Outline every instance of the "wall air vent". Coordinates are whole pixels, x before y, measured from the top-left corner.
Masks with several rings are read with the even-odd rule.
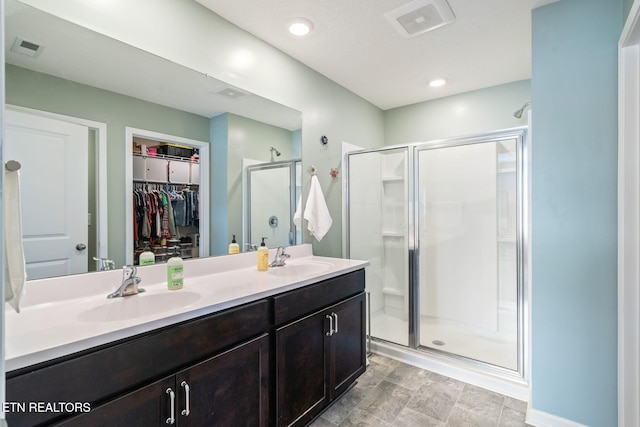
[[[23,39],[17,36],[10,50],[12,52],[32,57],[33,58],[37,58],[41,53],[44,49],[44,47],[40,45]]]
[[[226,98],[236,100],[241,99],[250,95],[250,93],[237,88],[230,85],[222,85],[224,86],[217,87],[208,91],[211,93],[217,95],[222,96]]]
[[[405,38],[413,37],[446,25],[455,21],[455,17],[446,0],[413,0],[407,4],[385,13],[385,16],[396,30]]]

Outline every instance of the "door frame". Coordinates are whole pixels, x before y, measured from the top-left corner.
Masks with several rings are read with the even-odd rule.
[[[148,130],[126,127],[125,132],[125,212],[126,216],[125,225],[125,264],[134,265],[133,232],[133,208],[130,197],[133,193],[133,159],[134,137],[141,138],[194,147],[199,149],[200,176],[199,191],[200,202],[199,237],[199,257],[209,256],[210,248],[209,240],[210,232],[210,201],[209,178],[209,143],[187,138]]]
[[[100,258],[108,258],[108,234],[107,189],[108,185],[107,174],[107,125],[106,123],[55,113],[24,107],[6,104],[5,108],[10,110],[71,123],[84,126],[96,133],[96,141],[97,145],[96,150],[97,157],[96,162],[97,167],[96,176],[96,206],[97,218],[95,218],[97,234],[96,237],[96,256]]]
[[[621,34],[618,47],[619,56],[618,109],[618,249],[618,426],[640,425],[640,409],[638,405],[640,397],[640,197],[640,124],[638,119],[640,112],[640,1],[636,0],[633,4]]]

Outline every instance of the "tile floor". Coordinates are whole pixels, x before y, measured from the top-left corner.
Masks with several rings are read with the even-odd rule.
[[[366,372],[359,379],[356,385],[310,426],[313,427],[390,426],[401,427],[466,427],[515,426],[524,427],[527,403],[508,397],[378,355],[372,355]]]

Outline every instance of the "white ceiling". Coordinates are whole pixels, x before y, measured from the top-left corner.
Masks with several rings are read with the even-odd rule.
[[[447,0],[456,19],[453,23],[412,38],[402,38],[385,17],[384,13],[410,2],[409,0],[195,0],[229,21],[279,49],[384,110],[450,95],[531,78],[531,10],[556,0]],[[297,38],[287,33],[285,23],[294,17],[304,17],[314,22],[314,31],[304,38]],[[436,77],[445,77],[450,82],[443,88],[429,88],[428,81]]]

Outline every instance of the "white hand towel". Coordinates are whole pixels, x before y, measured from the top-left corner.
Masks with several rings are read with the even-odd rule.
[[[332,220],[324,198],[320,184],[316,175],[313,175],[311,181],[311,185],[304,212],[304,217],[308,222],[308,231],[320,242],[332,225]]]
[[[20,194],[20,180],[19,171],[5,171],[4,178],[4,252],[5,263],[4,268],[4,282],[5,300],[19,313],[20,311],[19,304],[24,291],[26,277],[25,262],[22,235],[22,230]]]
[[[301,228],[302,218],[302,210],[301,206],[302,202],[302,197],[299,197],[297,203],[296,210],[293,217],[293,221],[295,225],[297,228]]]

